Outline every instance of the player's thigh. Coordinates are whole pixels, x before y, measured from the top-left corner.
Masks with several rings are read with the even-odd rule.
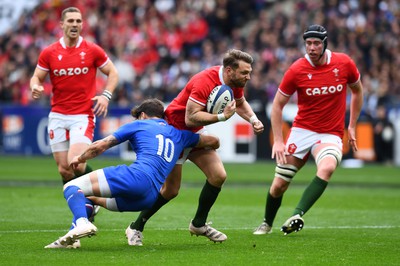
[[[172,187],[179,188],[181,183],[182,175],[182,165],[180,164],[176,164],[166,179],[163,186],[168,187]]]
[[[220,158],[215,150],[198,150],[189,154],[188,158],[202,170],[202,172],[206,175],[208,182],[215,186],[221,187],[224,182],[226,178],[226,172],[223,164]]]
[[[160,194],[166,199],[170,200],[178,195],[181,183],[182,175],[182,164],[176,164],[171,172],[166,179],[160,190]]]
[[[64,190],[65,190],[72,186],[74,187],[78,187],[82,193],[86,196],[102,196],[100,192],[97,171],[95,171],[88,174],[86,174],[70,181],[64,185]]]

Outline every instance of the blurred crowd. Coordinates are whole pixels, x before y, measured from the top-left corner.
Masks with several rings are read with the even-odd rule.
[[[394,0],[326,0],[288,1],[254,0],[241,1],[229,0],[88,0],[46,0],[30,12],[24,13],[16,27],[0,37],[0,102],[26,105],[32,103],[29,87],[29,81],[37,62],[38,55],[43,48],[60,38],[62,33],[59,24],[61,11],[67,6],[75,6],[81,9],[84,19],[84,37],[97,43],[104,48],[116,65],[120,75],[120,83],[111,103],[120,106],[131,106],[147,97],[156,97],[165,102],[171,101],[194,73],[212,65],[221,64],[222,54],[229,48],[241,49],[250,53],[255,59],[251,81],[247,84],[247,98],[262,112],[275,93],[284,72],[293,61],[304,55],[302,33],[309,24],[322,24],[328,29],[328,49],[347,53],[354,59],[362,74],[366,98],[364,114],[372,118],[376,116],[377,106],[384,106],[389,109],[400,104],[400,75],[396,74],[400,66],[400,26],[399,22],[400,4]],[[35,104],[48,105],[51,88],[46,84],[47,97]],[[104,78],[99,74],[98,81],[99,92],[103,90]]]

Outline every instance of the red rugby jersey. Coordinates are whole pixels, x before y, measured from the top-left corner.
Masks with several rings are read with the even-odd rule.
[[[336,53],[326,50],[327,58],[327,64],[320,66],[314,66],[307,55],[303,58],[299,59],[291,65],[285,74],[279,87],[279,91],[286,96],[290,96],[297,92],[298,96],[298,112],[293,122],[293,126],[313,131],[319,133],[327,133],[334,134],[342,138],[344,133],[346,106],[346,100],[347,84],[352,84],[356,82],[360,79],[360,74],[355,64],[351,58],[345,54],[341,53]]]
[[[201,105],[206,109],[206,105],[208,97],[212,90],[217,86],[224,84],[222,74],[223,66],[213,66],[198,73],[190,79],[184,88],[172,102],[167,106],[165,113],[169,124],[170,124],[177,128],[189,130],[196,132],[203,127],[194,127],[190,128],[185,125],[185,115],[186,105],[189,99]],[[243,88],[232,88],[233,94],[235,99],[241,98],[244,94]]]
[[[52,84],[52,88],[51,111],[64,114],[86,114],[93,115],[92,107],[93,103],[91,99],[96,95],[96,78],[97,68],[101,68],[108,62],[109,58],[102,48],[95,44],[87,41],[80,37],[76,47],[67,47],[63,38],[43,50],[39,57],[37,67],[45,71],[49,72],[50,79]]]

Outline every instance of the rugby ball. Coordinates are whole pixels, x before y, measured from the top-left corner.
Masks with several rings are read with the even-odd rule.
[[[207,112],[214,114],[219,114],[223,113],[224,108],[233,100],[233,92],[231,88],[229,86],[225,85],[219,85],[214,88],[211,92],[208,97],[206,106],[207,110]]]

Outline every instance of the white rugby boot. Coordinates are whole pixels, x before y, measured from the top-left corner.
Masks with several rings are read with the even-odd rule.
[[[141,231],[135,229],[131,229],[129,225],[125,232],[127,240],[128,240],[128,244],[132,246],[142,246],[143,244],[142,242],[143,236]]]
[[[210,226],[211,224],[211,222],[207,223],[203,226],[199,227],[195,227],[192,223],[192,220],[189,225],[189,230],[192,236],[193,235],[199,236],[199,235],[207,237],[209,239],[215,243],[217,242],[221,242],[220,243],[226,240],[227,238],[227,236],[223,233]]]
[[[261,225],[256,228],[253,232],[254,235],[263,235],[272,233],[272,227],[270,226],[265,222],[264,221]]]
[[[58,238],[57,240],[46,246],[43,248],[50,249],[69,249],[76,249],[81,247],[81,244],[79,239],[75,241],[75,242],[70,245],[62,245],[59,240]]]
[[[96,226],[90,222],[89,222],[87,218],[80,218],[84,222],[76,222],[76,227],[71,230],[65,235],[59,239],[60,243],[63,245],[71,245],[77,240],[84,237],[90,237],[96,234],[97,230]]]
[[[300,215],[298,214],[297,214],[291,217],[287,220],[286,221],[281,228],[281,231],[284,232],[284,235],[291,234],[289,233],[301,231],[304,225],[304,221]]]

